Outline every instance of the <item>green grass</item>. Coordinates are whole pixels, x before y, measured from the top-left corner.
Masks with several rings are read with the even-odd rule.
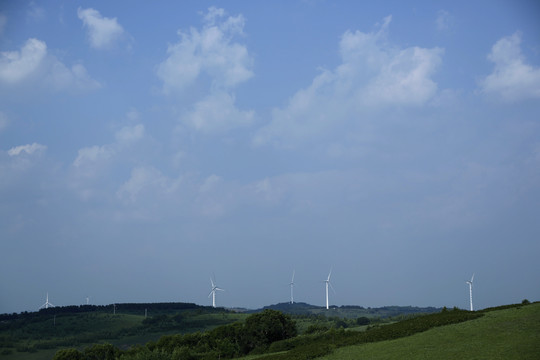
[[[487,312],[484,317],[462,323],[439,327],[407,337],[394,340],[345,347],[337,349],[331,354],[321,358],[321,360],[366,359],[398,359],[402,360],[413,359],[458,359],[462,360],[473,359],[488,359],[492,360],[501,359],[538,359],[540,352],[540,302],[517,308]]]

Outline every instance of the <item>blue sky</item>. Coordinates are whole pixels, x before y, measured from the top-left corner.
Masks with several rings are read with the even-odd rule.
[[[540,299],[540,64],[540,6],[534,1],[391,1],[315,1],[164,1],[158,2],[10,1],[0,4],[0,313],[37,310],[47,294],[54,305],[91,303],[181,301],[209,305],[210,275],[215,274],[218,285],[227,291],[218,293],[217,305],[254,308],[289,300],[289,280],[295,269],[295,300],[324,306],[324,280],[333,267],[331,304],[372,306],[399,305],[468,307],[468,280],[475,272],[474,299],[476,308]]]

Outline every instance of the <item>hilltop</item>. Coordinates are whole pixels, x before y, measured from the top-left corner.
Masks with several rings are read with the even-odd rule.
[[[318,315],[322,314],[326,316],[336,316],[342,318],[357,318],[361,317],[374,318],[381,318],[381,319],[403,315],[417,314],[422,313],[426,314],[431,313],[440,312],[443,308],[427,307],[399,306],[387,306],[376,308],[365,308],[361,306],[352,305],[334,306],[330,306],[329,311],[324,307],[307,304],[302,302],[296,303],[280,303],[263,307],[261,309],[249,311],[250,313],[262,311],[266,309],[276,310],[293,315]]]

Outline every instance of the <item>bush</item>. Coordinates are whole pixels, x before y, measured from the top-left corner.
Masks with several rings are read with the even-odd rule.
[[[371,321],[370,320],[369,318],[365,317],[360,317],[356,319],[356,324],[359,325],[369,325]]]
[[[312,334],[325,332],[329,330],[329,327],[326,325],[317,323],[311,325],[306,329],[305,334]]]
[[[56,352],[55,357],[54,355],[53,360],[84,360],[84,357],[82,353],[76,349],[72,348],[68,348],[70,349],[62,349]]]

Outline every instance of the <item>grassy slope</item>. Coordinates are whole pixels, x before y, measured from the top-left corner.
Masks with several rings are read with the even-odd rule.
[[[540,352],[540,303],[535,303],[524,307],[490,312],[486,313],[484,317],[462,323],[436,328],[408,337],[395,340],[341,348],[321,359],[329,360],[346,359],[401,359],[458,359],[462,360],[473,359],[538,359]]]

